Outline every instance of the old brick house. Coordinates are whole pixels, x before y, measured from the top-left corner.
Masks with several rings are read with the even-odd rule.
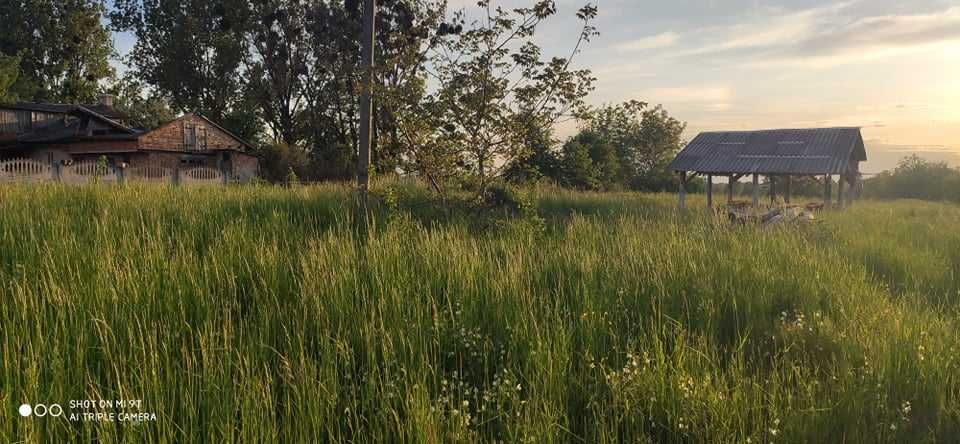
[[[188,114],[150,131],[137,130],[126,125],[124,117],[113,109],[108,96],[98,105],[76,105],[29,103],[18,103],[14,105],[0,105],[0,158],[23,157],[52,162],[67,162],[106,157],[110,163],[117,165],[153,165],[175,168],[183,166],[204,166],[218,169],[232,180],[247,181],[256,176],[259,164],[250,144],[203,116]]]

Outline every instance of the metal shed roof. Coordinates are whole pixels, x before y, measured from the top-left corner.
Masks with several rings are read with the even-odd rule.
[[[822,128],[818,129],[785,129],[752,131],[706,132],[700,134],[689,143],[668,166],[669,171],[690,171],[713,174],[839,174],[848,172],[853,162],[867,160],[860,128]]]

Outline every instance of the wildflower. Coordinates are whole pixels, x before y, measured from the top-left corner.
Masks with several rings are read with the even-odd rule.
[[[895,424],[891,423],[890,428],[891,431],[895,431],[897,428]]]
[[[516,391],[521,391],[521,384],[518,383],[516,386]]]

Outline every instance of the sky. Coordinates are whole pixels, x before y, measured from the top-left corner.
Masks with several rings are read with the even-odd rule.
[[[913,153],[960,167],[960,0],[860,0],[838,1],[806,0],[592,0],[600,9],[595,24],[601,32],[575,58],[576,67],[592,69],[598,82],[589,102],[595,105],[634,100],[663,105],[671,115],[688,123],[687,140],[702,131],[843,126],[860,126],[867,145],[868,160],[860,169],[870,174],[894,167],[901,157]],[[544,56],[569,55],[580,29],[574,14],[587,0],[557,0],[558,14],[538,29],[536,41],[544,47]],[[491,0],[494,4],[509,7],[528,5],[534,0]],[[121,54],[133,45],[129,36],[118,35],[115,42]],[[559,137],[570,136],[577,128],[572,122],[556,129]],[[476,0],[449,0],[451,9],[474,6]]]

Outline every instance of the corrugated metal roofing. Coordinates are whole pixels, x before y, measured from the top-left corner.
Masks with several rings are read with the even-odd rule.
[[[787,129],[752,131],[710,132],[701,133],[688,144],[667,167],[671,171],[689,171],[722,175],[727,174],[839,174],[847,172],[855,162],[866,160],[865,148],[859,128],[823,128],[819,129]]]

